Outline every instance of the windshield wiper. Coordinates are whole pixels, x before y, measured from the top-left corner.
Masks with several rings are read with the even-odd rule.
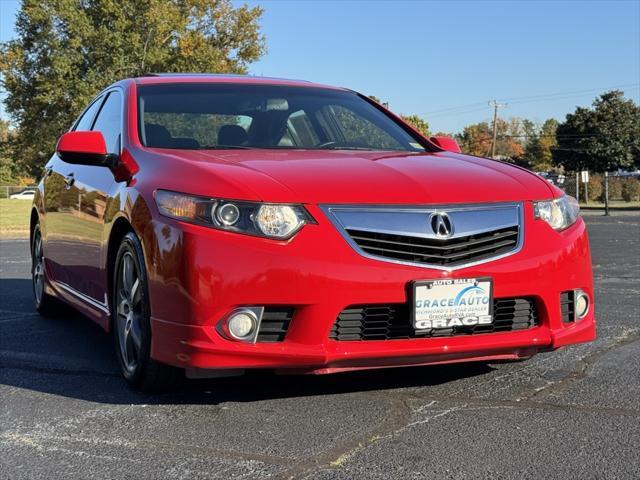
[[[314,150],[349,150],[368,151],[372,151],[373,149],[366,147],[346,146],[332,145],[329,145],[321,147],[317,148],[314,148]]]
[[[197,148],[200,150],[213,150],[234,149],[255,149],[256,147],[245,146],[237,145],[206,145],[202,146],[202,145]]]

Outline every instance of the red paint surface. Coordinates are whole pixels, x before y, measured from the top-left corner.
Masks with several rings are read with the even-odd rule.
[[[152,322],[152,356],[157,360],[184,367],[221,368],[268,367],[322,373],[363,368],[522,357],[569,344],[593,340],[596,331],[593,307],[586,318],[574,324],[564,324],[560,317],[559,292],[580,287],[593,298],[593,280],[586,228],[582,220],[560,233],[533,217],[532,201],[558,197],[564,193],[526,170],[497,161],[443,151],[403,154],[388,152],[275,150],[185,151],[144,148],[138,141],[135,80],[124,80],[115,85],[125,91],[121,161],[124,173],[91,166],[85,181],[104,197],[76,216],[59,214],[66,197],[44,199],[42,181],[35,202],[42,224],[47,262],[47,291],[63,298],[108,330],[110,318],[104,311],[82,302],[56,286],[55,280],[77,278],[80,291],[101,302],[109,286],[109,243],[115,223],[127,222],[142,241],[149,281]],[[365,258],[350,247],[317,206],[324,203],[422,205],[481,203],[508,201],[524,202],[524,243],[521,251],[509,257],[450,272],[396,264]],[[407,286],[411,281],[449,277],[493,277],[495,298],[535,296],[541,325],[524,331],[444,338],[355,342],[329,341],[328,332],[341,309],[354,304],[407,302]],[[288,242],[269,240],[182,223],[160,216],[152,195],[159,188],[221,198],[304,203],[318,224],[307,225]],[[213,326],[231,310],[242,305],[293,305],[297,310],[285,341],[278,343],[251,345],[222,339]],[[55,253],[55,247],[65,236],[46,223],[50,212],[58,216],[56,228],[66,224],[72,230],[79,217],[97,223],[92,233],[75,240],[76,250]],[[315,86],[307,83],[246,78],[155,78],[138,80],[144,83],[179,82],[258,82]],[[87,145],[89,132],[71,132],[62,137],[56,150]],[[49,163],[57,175],[66,175],[76,168],[54,156]],[[89,148],[105,150],[95,134]],[[88,252],[80,259],[77,251]]]
[[[55,151],[63,153],[68,152],[100,155],[104,155],[107,153],[104,139],[101,133],[96,131],[74,131],[63,134],[59,139]]]
[[[462,153],[458,144],[453,138],[442,136],[435,136],[430,138],[433,143],[443,149],[443,150],[455,153]]]

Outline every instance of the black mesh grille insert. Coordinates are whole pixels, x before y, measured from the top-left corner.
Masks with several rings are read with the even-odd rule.
[[[267,306],[264,310],[257,338],[257,342],[278,342],[283,341],[285,337],[293,316],[294,309],[290,307],[280,306]]]
[[[524,298],[512,298],[494,299],[494,323],[490,325],[482,325],[455,327],[444,329],[433,329],[422,331],[415,331],[411,323],[410,306],[406,304],[372,305],[356,305],[348,307],[340,313],[329,334],[329,338],[341,341],[380,340],[444,337],[503,332],[528,329],[538,324],[538,318],[535,300],[529,297]]]
[[[411,236],[347,229],[347,233],[363,251],[371,255],[409,262],[437,265],[456,265],[491,258],[514,250],[518,246],[519,226],[513,226],[507,228],[451,239],[429,239]]]
[[[565,291],[560,294],[561,315],[564,322],[567,323],[575,321],[575,295],[574,291]]]

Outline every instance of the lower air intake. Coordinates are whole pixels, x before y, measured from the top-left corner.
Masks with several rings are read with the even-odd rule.
[[[368,305],[354,305],[343,310],[339,315],[330,331],[329,338],[340,341],[394,340],[400,339],[446,337],[466,335],[486,334],[519,330],[524,330],[538,325],[538,315],[535,300],[529,296],[522,298],[510,298],[494,299],[494,322],[490,325],[481,325],[454,327],[443,329],[433,329],[416,332],[411,323],[410,305],[406,304]]]
[[[283,341],[285,337],[293,317],[294,309],[290,307],[274,306],[265,306],[259,329],[257,338],[257,342],[279,342]]]

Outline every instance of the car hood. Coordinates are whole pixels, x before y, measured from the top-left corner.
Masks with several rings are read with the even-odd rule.
[[[422,153],[280,150],[259,150],[205,151],[163,151],[167,156],[176,157],[195,170],[181,178],[201,178],[205,172],[212,172],[224,185],[224,195],[239,198],[253,197],[260,200],[275,202],[375,204],[418,204],[496,202],[544,199],[556,196],[547,182],[526,170],[498,161],[446,152]],[[216,191],[203,192],[201,182],[196,182],[201,186],[189,192],[223,196]],[[227,193],[232,186],[239,192],[235,195]]]

